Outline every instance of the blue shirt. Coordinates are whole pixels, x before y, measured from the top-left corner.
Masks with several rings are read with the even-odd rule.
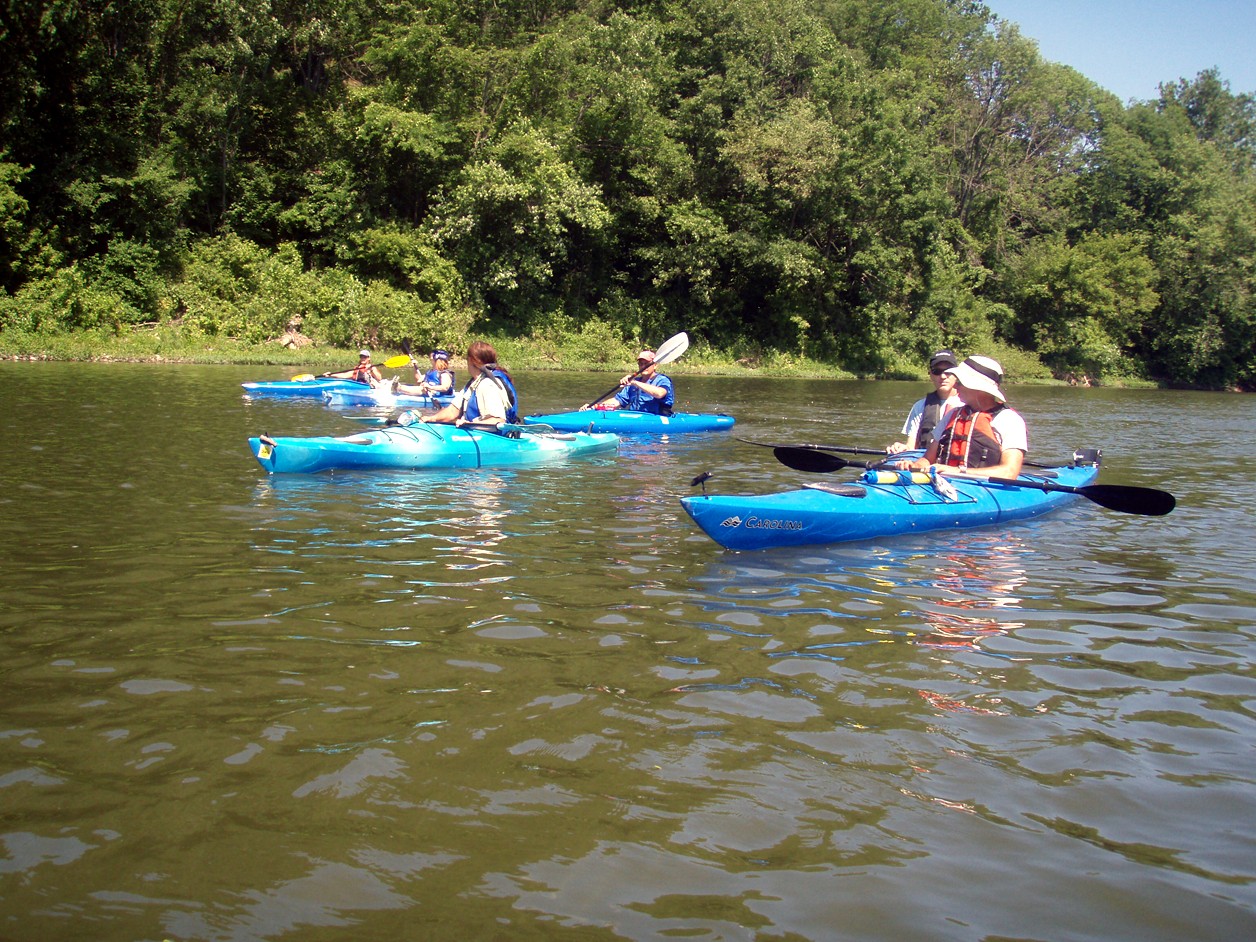
[[[669,377],[656,373],[652,378],[638,380],[645,384],[666,388],[666,395],[657,399],[636,387],[628,386],[615,395],[623,410],[666,415],[671,414],[675,397],[673,384]]]

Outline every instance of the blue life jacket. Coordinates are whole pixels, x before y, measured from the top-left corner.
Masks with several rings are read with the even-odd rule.
[[[517,394],[510,377],[504,372],[499,371],[488,365],[483,365],[481,369],[481,380],[499,383],[507,393],[508,404],[506,412],[506,422],[513,424],[517,423],[519,418]],[[469,393],[464,404],[463,418],[470,423],[476,421],[480,416],[478,402],[474,393]],[[473,380],[467,383],[468,391],[477,381]]]
[[[456,378],[455,373],[451,370],[445,370],[443,371],[433,368],[426,373],[422,382],[433,387],[442,387],[442,376],[447,375],[449,378],[448,390],[440,395],[452,394],[455,388]]]

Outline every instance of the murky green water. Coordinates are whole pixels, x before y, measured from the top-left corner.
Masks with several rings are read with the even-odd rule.
[[[728,554],[694,528],[676,503],[698,471],[712,470],[711,490],[760,491],[796,486],[802,477],[728,434],[624,443],[614,456],[516,472],[390,473],[267,478],[246,450],[247,434],[349,434],[356,426],[320,404],[242,400],[238,382],[281,375],[241,368],[0,363],[0,547],[0,937],[6,940],[657,939],[1025,939],[1232,940],[1256,935],[1255,527],[1251,511],[1256,412],[1250,398],[1189,393],[1017,389],[1037,460],[1064,458],[1079,444],[1105,448],[1104,482],[1169,488],[1180,508],[1162,520],[1118,514],[1086,502],[1022,526],[781,552]],[[920,385],[680,378],[680,396],[695,408],[738,415],[737,436],[880,447],[891,440]],[[607,375],[522,375],[525,412],[569,408],[609,386]]]

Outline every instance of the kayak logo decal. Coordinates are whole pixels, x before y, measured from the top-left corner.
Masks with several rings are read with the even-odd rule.
[[[750,516],[743,520],[740,516],[736,515],[724,519],[719,526],[729,528],[743,527],[747,529],[781,530],[788,531],[801,531],[805,529],[804,521],[795,519],[765,518]]]

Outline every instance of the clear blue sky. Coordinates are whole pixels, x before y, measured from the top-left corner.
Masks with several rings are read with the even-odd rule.
[[[1088,78],[1117,95],[1123,101],[1157,99],[1159,83],[1194,78],[1202,71],[1215,66],[1234,94],[1256,93],[1256,0],[985,0],[986,6],[1000,18],[1019,24],[1022,34],[1036,41],[1044,59],[1073,67]]]

